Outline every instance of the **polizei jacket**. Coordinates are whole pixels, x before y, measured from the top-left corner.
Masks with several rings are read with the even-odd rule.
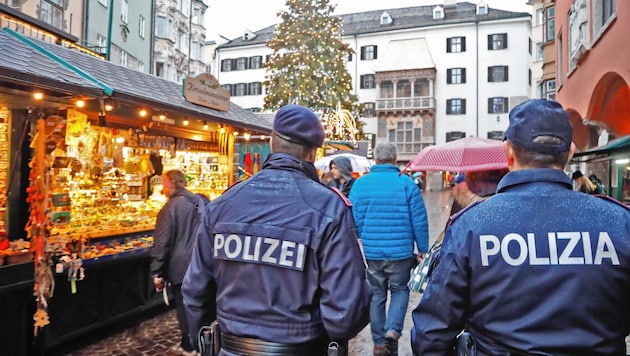
[[[597,197],[573,191],[569,177],[561,171],[553,169],[530,169],[510,172],[500,181],[496,195],[466,210],[455,218],[446,232],[439,258],[420,304],[413,312],[412,346],[415,354],[424,356],[445,355],[458,333],[465,328],[476,338],[479,355],[504,355],[508,352],[541,355],[626,355],[624,338],[630,331],[630,210],[611,199]]]
[[[208,206],[205,234],[200,234],[182,289],[192,332],[199,330],[210,303],[207,288],[214,279],[217,287],[216,306],[217,319],[222,330],[232,335],[252,337],[268,341],[293,344],[329,338],[351,339],[368,323],[371,292],[365,277],[365,269],[350,208],[336,192],[320,183],[313,164],[301,161],[290,155],[275,152],[269,156],[259,173],[231,188]]]

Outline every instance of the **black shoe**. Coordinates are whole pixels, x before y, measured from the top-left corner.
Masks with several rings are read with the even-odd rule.
[[[385,337],[385,339],[384,344],[386,348],[386,352],[387,356],[398,356],[398,335],[393,335],[389,336],[389,335]]]

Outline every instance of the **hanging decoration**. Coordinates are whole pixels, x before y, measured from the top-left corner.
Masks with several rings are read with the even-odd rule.
[[[25,229],[31,241],[31,248],[34,252],[34,295],[36,299],[36,311],[34,317],[34,335],[37,335],[39,329],[50,323],[47,312],[48,300],[53,296],[54,286],[54,279],[51,268],[51,252],[48,247],[47,231],[48,181],[50,165],[46,158],[46,127],[45,120],[40,118],[37,122],[37,133],[33,141],[35,150],[34,157],[30,163],[29,187],[27,189],[27,201],[30,205],[30,213],[29,220]]]
[[[359,131],[356,126],[356,121],[351,112],[347,110],[341,109],[338,105],[337,110],[325,112],[322,115],[321,119],[325,132],[327,141],[349,141],[354,146],[356,146],[357,140],[357,136]]]

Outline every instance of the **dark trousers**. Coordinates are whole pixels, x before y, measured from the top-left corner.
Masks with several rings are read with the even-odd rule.
[[[191,351],[195,350],[191,337],[194,337],[194,335],[190,335],[189,330],[187,318],[185,308],[183,301],[183,297],[181,291],[181,284],[171,286],[174,297],[176,312],[178,322],[181,335],[181,344],[182,348],[186,351]]]

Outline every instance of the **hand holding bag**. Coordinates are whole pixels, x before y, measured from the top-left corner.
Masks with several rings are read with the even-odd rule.
[[[444,230],[433,244],[429,250],[424,256],[421,262],[412,270],[408,286],[410,291],[423,293],[428,283],[431,271],[436,261],[437,256],[441,247],[444,234]]]

